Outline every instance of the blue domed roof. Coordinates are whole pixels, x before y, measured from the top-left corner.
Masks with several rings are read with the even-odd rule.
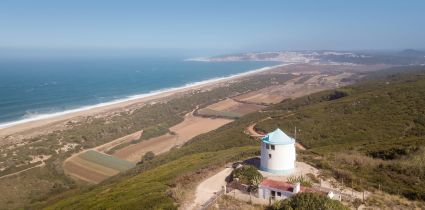
[[[275,145],[279,145],[294,144],[295,142],[295,140],[287,135],[281,130],[279,128],[274,131],[268,134],[262,138],[262,141],[269,144]]]

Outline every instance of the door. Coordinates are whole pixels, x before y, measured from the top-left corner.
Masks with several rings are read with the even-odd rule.
[[[274,198],[275,198],[276,194],[276,191],[273,191],[272,189],[271,193],[271,197]]]

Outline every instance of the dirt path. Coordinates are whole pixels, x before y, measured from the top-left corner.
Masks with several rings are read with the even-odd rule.
[[[225,178],[230,175],[231,171],[232,173],[232,168],[225,168],[225,169],[203,181],[197,186],[195,194],[195,199],[193,203],[187,208],[188,210],[199,209],[210,199],[214,196],[216,192],[219,192],[226,183]]]
[[[256,132],[254,128],[256,124],[257,123],[252,123],[254,124],[249,125],[246,129],[248,133],[251,137],[256,137],[260,138],[264,136],[264,134],[260,134]]]
[[[94,148],[96,150],[100,152],[106,152],[112,148],[120,144],[132,141],[132,140],[136,140],[140,138],[143,132],[143,130],[130,134],[125,136],[117,139],[105,144],[99,146]]]
[[[24,172],[32,169],[35,168],[44,166],[46,164],[43,162],[39,164],[34,166],[20,171],[5,175],[0,177],[0,179],[8,177],[15,175],[17,175]]]
[[[247,133],[252,137],[259,139],[265,135],[260,133],[259,134],[256,130],[255,132],[254,126],[255,127],[257,123],[252,123],[254,124],[250,124],[246,129]],[[297,142],[295,144],[296,148],[297,148],[301,150],[306,150],[306,148],[301,144]],[[265,119],[269,119],[271,118],[266,118],[260,121],[264,121]],[[289,115],[286,116],[290,116],[295,114],[293,113]]]

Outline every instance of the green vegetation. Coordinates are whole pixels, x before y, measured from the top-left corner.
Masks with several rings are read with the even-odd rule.
[[[78,156],[79,157],[88,161],[91,162],[110,168],[120,171],[125,171],[135,166],[133,163],[111,156],[91,150],[87,150],[89,151],[83,153]]]
[[[222,209],[229,210],[235,210],[239,209],[250,210],[264,210],[265,206],[239,200],[230,195],[223,195],[218,198],[216,203],[208,208],[206,209],[211,210],[224,210]]]
[[[170,186],[176,185],[176,177],[183,175],[186,173],[199,170],[210,165],[223,164],[228,160],[236,159],[241,153],[253,151],[253,147],[246,147],[244,148],[237,148],[215,152],[211,152],[189,155],[174,161],[167,163],[145,172],[139,175],[115,184],[105,185],[83,194],[75,196],[69,199],[62,201],[46,209],[138,209],[176,209],[176,207],[170,193]]]
[[[271,119],[258,123],[256,129],[267,132],[279,127],[289,133],[293,131],[295,126],[300,129],[297,135],[297,140],[310,149],[298,157],[324,170],[324,175],[332,176],[359,190],[365,189],[370,190],[379,189],[389,193],[402,195],[410,199],[425,200],[425,171],[424,167],[425,153],[425,127],[423,121],[425,114],[425,68],[399,68],[387,71],[386,75],[381,72],[371,74],[367,79],[359,84],[342,88],[335,91],[326,91],[293,100],[287,100],[273,107],[269,108],[268,113]],[[396,73],[402,71],[406,73]]]
[[[165,154],[156,156],[153,160],[145,162],[128,171],[110,179],[96,187],[92,189],[88,188],[75,191],[72,196],[65,194],[50,201],[56,204],[47,209],[84,209],[88,207],[103,209],[127,209],[135,207],[149,209],[172,209],[177,208],[176,203],[183,199],[188,188],[193,187],[202,177],[206,173],[224,165],[226,163],[243,159],[254,156],[259,154],[259,142],[249,137],[242,132],[245,127],[252,119],[247,117],[246,119],[233,122],[222,127],[214,131],[204,134],[198,136],[179,149],[173,150]],[[66,199],[55,203],[56,199]]]
[[[313,75],[305,75],[303,76],[294,83],[296,84],[303,84],[304,83],[313,77]]]
[[[150,161],[154,159],[155,158],[155,154],[151,151],[148,152],[142,156],[140,163],[142,164],[143,163],[147,161]]]
[[[289,135],[295,126],[300,129],[297,135],[297,140],[304,144],[309,150],[299,152],[298,158],[322,169],[324,176],[331,176],[350,184],[356,189],[381,190],[396,194],[398,193],[408,198],[425,200],[425,145],[424,138],[425,130],[423,117],[425,113],[425,70],[409,71],[405,69],[396,69],[388,75],[373,73],[364,81],[359,84],[330,91],[326,91],[293,100],[287,100],[262,112],[254,113],[243,117],[214,131],[196,137],[179,149],[174,150],[138,165],[129,171],[112,178],[96,187],[77,190],[73,192],[60,195],[46,204],[53,204],[47,209],[84,209],[88,208],[109,209],[139,208],[154,209],[174,209],[185,195],[187,188],[194,187],[194,183],[200,180],[205,172],[212,171],[228,162],[259,154],[259,142],[248,137],[243,131],[251,122],[258,122],[256,130],[269,131],[281,126]],[[319,206],[323,209],[345,209],[341,204],[316,194],[302,193],[276,207],[278,209],[315,209]],[[211,96],[194,94],[189,101],[179,101],[192,108],[202,99],[194,98]],[[394,74],[395,70],[409,72],[405,74]],[[261,85],[252,81],[255,88]],[[179,104],[169,104],[169,106],[179,106]]]
[[[298,176],[292,176],[288,177],[287,181],[290,183],[295,184],[295,183],[299,183],[303,186],[307,187],[311,187],[312,185],[312,183],[309,178],[306,177],[302,175]]]
[[[277,201],[270,209],[273,210],[307,210],[316,209],[337,210],[348,210],[348,208],[343,205],[338,201],[329,199],[329,198],[321,194],[315,193],[299,193],[286,200]]]
[[[238,113],[227,111],[219,111],[207,108],[202,108],[204,109],[198,110],[196,114],[201,116],[210,117],[217,117],[233,119],[237,119],[244,115]]]
[[[263,177],[256,167],[249,165],[245,165],[241,167],[234,170],[233,173],[233,179],[237,178],[242,184],[244,184],[248,185],[253,188],[256,189],[263,179]]]

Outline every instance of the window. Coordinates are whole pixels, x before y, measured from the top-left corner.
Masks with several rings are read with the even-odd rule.
[[[272,154],[269,154],[269,159],[273,158],[272,157]]]
[[[269,144],[266,143],[266,149],[269,149]]]
[[[271,145],[271,149],[274,150],[275,150],[275,145]]]
[[[277,196],[281,196],[281,192],[277,192]]]
[[[272,197],[275,197],[276,196],[276,192],[272,190],[271,193]]]

